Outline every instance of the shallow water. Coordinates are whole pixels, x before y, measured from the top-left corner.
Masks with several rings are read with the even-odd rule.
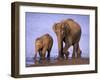
[[[46,60],[40,60],[39,56],[35,61],[33,58],[26,58],[26,67],[37,66],[46,66],[50,65],[48,66],[53,65],[70,65],[83,64],[89,64],[89,58],[81,58],[77,59],[79,58],[71,59],[73,58],[68,58],[68,60],[65,59],[61,60],[56,59],[58,58],[52,57],[51,56],[50,60],[44,59]]]
[[[31,65],[36,64],[39,63],[37,64],[42,64],[43,60],[42,62],[39,57],[35,60],[32,58],[26,58],[26,65]],[[56,62],[56,58],[52,57],[51,59],[50,57],[50,60],[45,59],[47,60],[44,61],[51,63],[55,63]]]

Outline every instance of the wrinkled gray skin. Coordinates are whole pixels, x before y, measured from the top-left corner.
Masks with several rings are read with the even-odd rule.
[[[53,43],[53,39],[52,38],[49,34],[46,34],[36,39],[35,44],[35,54],[34,58],[36,61],[37,54],[39,51],[40,59],[44,60],[42,59],[45,59],[46,51],[48,52],[47,57],[47,59],[50,59],[50,54]]]
[[[55,23],[53,27],[53,29],[56,34],[58,42],[58,50],[59,54],[58,58],[63,59],[61,58],[65,59],[64,58],[68,59],[68,55],[69,55],[68,49],[72,46],[73,46],[73,51],[72,58],[76,58],[74,57],[80,58],[81,56],[81,52],[79,44],[80,39],[81,35],[81,28],[79,24],[73,20],[72,19],[68,19],[63,21],[62,21],[58,23]],[[65,44],[65,45],[62,44],[66,43]]]

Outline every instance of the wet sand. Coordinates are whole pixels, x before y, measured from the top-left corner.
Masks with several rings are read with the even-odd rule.
[[[55,66],[68,65],[76,65],[89,64],[89,58],[82,58],[76,59],[78,58],[72,59],[64,60],[66,59],[62,60],[59,60],[55,58],[51,58],[50,60],[41,60],[43,61],[39,60],[34,61],[34,64],[26,64],[26,67],[30,67],[43,66]]]

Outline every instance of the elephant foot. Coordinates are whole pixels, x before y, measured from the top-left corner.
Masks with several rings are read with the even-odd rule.
[[[46,58],[42,58],[42,60],[46,60]]]
[[[42,59],[39,59],[38,63],[41,64],[42,64]]]
[[[72,55],[72,59],[75,59],[76,58],[74,52]]]
[[[36,53],[33,58],[35,61],[37,57]]]
[[[33,57],[34,62],[38,61],[37,60],[37,58],[35,57]]]
[[[59,54],[59,57],[58,55],[57,60],[63,60],[64,58],[64,54]]]
[[[69,52],[67,51],[65,54],[66,60],[67,60],[69,56]]]
[[[81,54],[79,54],[78,53],[77,58],[81,58]]]
[[[79,51],[81,52],[77,54],[77,58],[81,58],[82,51]]]
[[[46,58],[40,58],[39,61],[40,64],[42,64],[46,63],[47,59],[46,61]]]

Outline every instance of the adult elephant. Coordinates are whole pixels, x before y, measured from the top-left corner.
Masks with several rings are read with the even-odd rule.
[[[72,58],[76,58],[74,57],[80,58],[81,56],[81,52],[80,48],[79,43],[81,37],[81,33],[82,33],[80,25],[75,21],[72,19],[67,19],[62,21],[58,23],[56,23],[54,24],[53,29],[56,34],[58,42],[58,50],[59,54],[58,58],[61,58],[59,59],[66,57],[66,59],[68,59],[68,55],[69,55],[68,49],[72,46],[73,46],[73,51]],[[65,45],[62,44],[66,43],[65,44]]]

